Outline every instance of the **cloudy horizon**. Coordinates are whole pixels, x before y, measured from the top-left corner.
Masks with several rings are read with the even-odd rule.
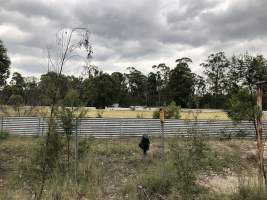
[[[118,71],[125,72],[127,67],[135,67],[145,73],[152,70],[151,66],[160,63],[166,63],[169,67],[174,67],[176,58],[187,56],[193,59],[192,71],[196,73],[202,72],[199,64],[205,60],[209,54],[223,50],[229,56],[248,52],[252,54],[261,54],[267,57],[267,1],[263,0],[250,1],[246,0],[139,0],[132,1],[118,0],[103,1],[91,0],[86,1],[76,0],[62,1],[50,0],[23,0],[0,0],[0,38],[8,50],[8,54],[12,62],[11,71],[18,71],[25,76],[38,75],[47,72],[47,46],[55,41],[55,35],[60,27],[87,27],[91,33],[91,41],[93,49],[93,55],[92,64],[99,66],[103,71],[108,72]],[[69,67],[64,73],[75,74],[81,72],[76,67]]]

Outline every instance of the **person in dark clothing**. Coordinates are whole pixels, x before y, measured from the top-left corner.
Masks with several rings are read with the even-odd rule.
[[[149,150],[150,141],[149,140],[148,135],[144,134],[141,139],[140,144],[139,142],[139,146],[143,151],[144,155],[146,155],[148,150]]]

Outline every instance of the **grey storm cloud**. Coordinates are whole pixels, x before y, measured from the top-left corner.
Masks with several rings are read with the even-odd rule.
[[[203,20],[205,26],[210,27],[209,32],[213,37],[223,41],[232,40],[240,40],[245,39],[247,40],[256,38],[266,36],[267,30],[267,14],[266,10],[267,8],[267,1],[263,0],[259,0],[257,1],[248,1],[245,3],[240,2],[234,3],[230,8],[223,12],[213,13],[211,14],[207,13],[202,16]]]
[[[59,1],[53,0],[0,0],[0,38],[8,48],[8,52],[11,58],[13,71],[17,70],[27,75],[44,73],[47,69],[46,48],[55,42],[55,34],[62,27],[87,27],[90,31],[94,54],[92,62],[100,66],[103,70],[111,72],[119,69],[138,65],[145,72],[151,70],[151,65],[163,62],[172,65],[177,57],[187,56],[198,62],[205,60],[208,55],[214,51],[228,51],[229,55],[236,53],[241,53],[253,49],[255,53],[267,54],[267,36],[267,0],[261,0],[137,0],[133,1],[117,0],[102,1],[96,0],[90,0],[86,1],[78,0]],[[194,63],[193,70],[198,71],[198,63]]]
[[[60,7],[58,7],[55,5],[48,3],[48,1],[44,1],[26,0],[21,1],[19,0],[8,0],[10,1],[5,1],[1,2],[1,5],[3,9],[8,11],[15,12],[22,14],[27,17],[44,17],[53,20],[58,19],[60,19],[65,20],[63,19],[67,16],[66,14],[66,10],[63,9],[59,11]]]

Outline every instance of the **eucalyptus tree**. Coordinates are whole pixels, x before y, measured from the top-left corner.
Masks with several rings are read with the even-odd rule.
[[[47,106],[51,105],[55,99],[55,91],[57,91],[56,98],[56,102],[57,104],[64,99],[64,98],[71,86],[70,87],[70,82],[67,77],[63,74],[60,74],[60,75],[53,71],[48,72],[48,73],[41,75],[40,81],[38,85],[38,88],[42,91],[40,95],[41,97],[41,104]]]
[[[25,89],[24,93],[25,105],[32,106],[40,106],[41,104],[41,97],[42,91],[39,89],[38,84],[37,78],[33,77],[26,77],[25,80]]]
[[[201,104],[204,102],[201,102],[201,101],[206,94],[207,90],[206,92],[206,86],[204,78],[201,76],[193,73],[194,90],[193,101],[194,99],[194,104],[195,104],[194,106],[198,108],[203,105]]]
[[[105,108],[105,106],[108,106],[113,104],[116,98],[116,86],[114,81],[110,75],[106,73],[103,73],[98,76],[96,76],[90,79],[86,79],[84,82],[84,91],[83,97],[86,102],[87,105],[94,106],[98,108]]]
[[[244,120],[249,120],[255,122],[255,108],[256,104],[255,89],[256,83],[259,81],[263,81],[267,80],[267,60],[261,55],[253,56],[246,54],[245,55],[237,56],[233,57],[231,65],[231,69],[229,75],[228,73],[229,80],[233,79],[235,80],[231,82],[232,86],[230,86],[232,92],[230,93],[229,98],[228,104],[230,117],[237,121]],[[242,114],[239,112],[244,112],[246,106],[247,114]],[[266,85],[263,90],[267,91]],[[241,99],[247,99],[245,101]],[[247,107],[247,104],[251,106]],[[236,109],[238,105],[239,109]],[[246,94],[248,96],[245,98]]]
[[[160,64],[151,66],[155,71],[156,69],[156,83],[158,98],[157,105],[159,106],[161,105],[166,104],[168,96],[168,92],[167,87],[169,81],[170,71],[170,67],[168,66],[164,63],[160,63]]]
[[[233,58],[234,62],[232,64],[232,74],[230,74],[230,77],[235,77],[238,79],[234,83],[235,88],[235,92],[232,92],[230,97],[228,101],[228,115],[234,122],[238,123],[243,120],[248,120],[252,122],[254,126],[255,130],[255,134],[257,139],[257,157],[259,173],[259,184],[263,186],[263,179],[267,187],[266,171],[265,173],[264,165],[259,164],[264,163],[263,150],[264,143],[261,137],[260,128],[257,122],[261,117],[261,107],[256,104],[255,87],[258,82],[267,81],[267,60],[261,55],[255,56],[251,56],[245,53],[245,55],[238,57]],[[266,86],[265,89],[266,92]]]
[[[7,54],[7,50],[4,45],[2,41],[0,39],[0,87],[3,87],[6,83],[6,81],[10,74],[10,70],[9,72],[11,62],[9,56]]]
[[[158,87],[157,82],[158,84],[157,78],[157,74],[153,72],[150,72],[147,77],[147,94],[148,102],[148,106],[156,106],[160,105],[159,91],[157,85]]]
[[[215,104],[215,108],[217,108],[223,103],[218,101],[226,94],[227,78],[227,74],[230,64],[230,63],[226,56],[224,52],[219,52],[217,53],[210,54],[205,62],[200,65],[204,68],[204,73],[206,76],[206,81],[208,85],[208,89],[212,96],[214,96]]]
[[[25,81],[21,74],[17,72],[14,72],[12,76],[12,78],[9,85],[5,85],[2,90],[1,93],[2,93],[1,95],[2,103],[8,104],[12,104],[10,103],[14,101],[9,101],[9,98],[13,95],[20,95],[24,102],[24,97]]]
[[[133,67],[128,67],[130,68],[127,68],[129,72],[126,74],[128,89],[129,91],[130,101],[132,105],[145,105],[147,104],[147,100],[146,87],[147,77],[140,71]]]
[[[114,89],[114,102],[112,103],[117,103],[121,106],[129,106],[128,100],[129,101],[128,91],[126,77],[125,75],[119,72],[113,72],[111,75],[112,81],[113,79]]]
[[[176,104],[183,107],[187,107],[190,106],[190,100],[193,94],[194,90],[194,76],[189,67],[189,63],[193,62],[190,58],[184,57],[183,58],[177,59],[176,62],[177,64],[175,68],[170,71],[169,82],[168,81],[169,99],[170,101],[174,100]]]

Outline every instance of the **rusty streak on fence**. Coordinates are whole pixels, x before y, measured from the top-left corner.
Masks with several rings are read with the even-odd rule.
[[[160,121],[157,119],[115,119],[93,118],[84,118],[80,120],[79,132],[79,136],[88,137],[92,136],[97,137],[124,137],[139,136],[143,134],[153,135],[157,136],[160,135]],[[218,136],[231,134],[232,136],[249,137],[255,137],[255,131],[252,122],[244,121],[236,125],[229,120],[221,120],[217,121],[211,120],[200,120],[196,121],[192,120],[176,120],[172,119],[170,120],[166,120],[164,130],[166,136],[187,136],[193,132],[196,132],[213,136]],[[40,136],[46,133],[48,127],[46,118],[30,117],[2,117],[0,123],[1,130],[6,130],[12,135],[35,136]],[[267,130],[267,123],[263,123],[264,127],[264,130]],[[59,125],[58,131],[63,132]]]

